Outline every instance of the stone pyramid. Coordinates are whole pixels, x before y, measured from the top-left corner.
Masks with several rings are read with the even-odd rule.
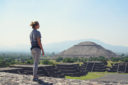
[[[101,56],[108,57],[116,57],[116,54],[113,52],[104,48],[101,46],[93,42],[88,41],[86,42],[82,42],[76,45],[75,45],[68,49],[63,51],[64,52],[59,53],[58,56],[65,57],[97,57]]]

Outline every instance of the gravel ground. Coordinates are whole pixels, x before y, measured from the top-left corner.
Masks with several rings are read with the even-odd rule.
[[[103,78],[100,79],[100,78],[96,80],[80,80],[70,79],[58,78],[46,77],[42,77],[38,78],[41,79],[37,82],[33,82],[32,80],[32,76],[30,75],[28,75],[14,74],[10,73],[0,72],[0,85],[128,85],[128,83],[124,82],[125,83],[120,83],[116,81],[117,82],[99,81],[100,80]],[[124,78],[124,79],[127,78],[126,81],[128,78],[128,77],[124,75],[123,76],[119,75],[117,76],[120,77],[120,79],[118,78],[119,81],[121,78]],[[112,77],[114,75],[108,75],[110,76],[106,76],[102,79],[107,79],[105,78],[109,77],[113,78],[112,79],[116,77],[116,76],[114,77]]]
[[[115,83],[119,82],[124,85],[128,85],[128,74],[120,74],[116,73],[118,74],[109,74],[103,77],[95,79],[93,79],[93,81],[106,82],[111,82]]]

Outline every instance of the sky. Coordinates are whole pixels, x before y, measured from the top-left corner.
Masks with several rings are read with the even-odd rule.
[[[31,21],[39,21],[40,25],[40,27],[39,31],[41,32],[42,36],[42,41],[44,45],[50,43],[66,41],[70,40],[89,39],[96,39],[104,42],[109,44],[116,45],[128,46],[128,0],[0,0],[0,47],[15,47],[25,45],[30,45],[29,35],[32,30],[30,26]]]

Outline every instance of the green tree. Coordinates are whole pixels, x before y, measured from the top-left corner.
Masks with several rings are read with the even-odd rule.
[[[75,61],[71,58],[64,58],[63,61],[65,63],[73,63]]]
[[[46,60],[42,60],[42,64],[47,65],[54,65],[56,64],[51,61],[47,59]]]
[[[61,62],[63,59],[63,57],[58,57],[56,60],[56,62]]]

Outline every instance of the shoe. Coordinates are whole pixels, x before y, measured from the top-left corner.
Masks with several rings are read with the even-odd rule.
[[[40,79],[36,78],[33,78],[33,81],[38,81]]]

